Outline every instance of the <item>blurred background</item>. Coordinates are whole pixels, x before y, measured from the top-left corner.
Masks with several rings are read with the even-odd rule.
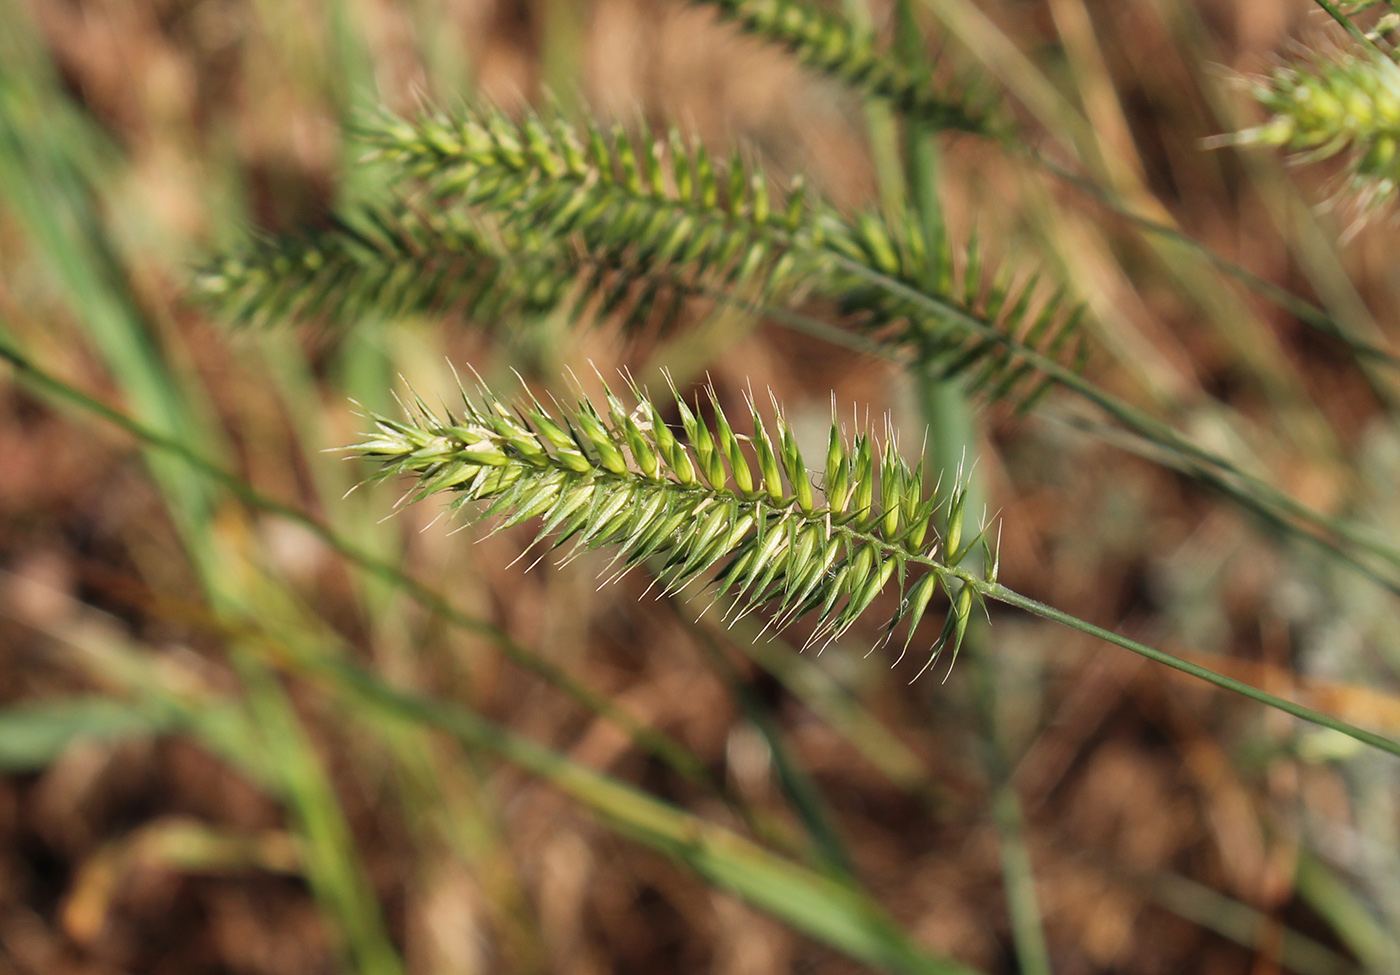
[[[1088,409],[1053,396],[1031,416],[971,406],[887,363],[724,307],[692,307],[676,331],[635,341],[555,317],[525,324],[413,319],[231,328],[188,298],[197,263],[257,231],[321,225],[337,202],[374,190],[341,128],[358,111],[485,99],[509,108],[548,101],[634,127],[676,124],[719,152],[736,146],[783,181],[800,172],[836,205],[901,207],[885,114],[681,0],[0,0],[0,332],[10,356],[0,383],[0,973],[638,972],[937,971],[1119,973],[1400,973],[1400,763],[1062,628],[998,609],[948,675],[878,647],[880,614],[820,655],[757,636],[762,619],[726,627],[706,601],[655,600],[641,573],[599,588],[605,555],[528,566],[529,525],[486,538],[430,501],[394,512],[394,486],[347,491],[369,472],[334,454],[409,383],[431,402],[468,363],[508,394],[514,368],[539,387],[598,389],[587,366],[714,382],[725,404],[773,388],[803,435],[820,441],[832,407],[890,413],[911,449],[931,418],[934,458],[974,460],[974,491],[1002,526],[1001,580],[1018,591],[1312,707],[1400,736],[1400,633],[1391,596],[1119,442]],[[1037,149],[1074,130],[1087,174],[1125,200],[1384,341],[1396,309],[1393,219],[1359,222],[1337,198],[1337,166],[1291,168],[1270,153],[1204,149],[1203,140],[1255,121],[1238,82],[1299,42],[1332,44],[1337,30],[1306,0],[924,0],[916,14],[946,66],[1003,90]],[[1000,259],[1066,279],[1088,304],[1094,381],[1264,470],[1298,498],[1396,537],[1400,446],[1390,382],[1173,243],[1144,236],[1089,196],[975,137],[946,137],[938,165],[953,240],[976,233]],[[886,30],[890,7],[854,0],[844,10]]]

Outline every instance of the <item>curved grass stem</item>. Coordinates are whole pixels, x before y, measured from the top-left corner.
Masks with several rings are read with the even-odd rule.
[[[1061,624],[1150,659],[1267,706],[1336,732],[1393,755],[1400,756],[1400,743],[1336,718],[1284,699],[1252,686],[1086,621],[997,584],[980,587],[980,592],[987,598]],[[978,585],[974,576],[970,584]]]

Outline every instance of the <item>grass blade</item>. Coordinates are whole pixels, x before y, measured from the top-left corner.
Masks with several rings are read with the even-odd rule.
[[[51,764],[70,746],[80,741],[116,741],[160,733],[178,726],[174,716],[134,704],[105,697],[76,697],[38,703],[26,703],[0,710],[0,773],[12,774],[36,771]]]

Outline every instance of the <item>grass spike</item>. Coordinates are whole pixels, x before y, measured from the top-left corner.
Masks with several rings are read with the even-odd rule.
[[[669,592],[725,563],[714,583],[734,600],[730,618],[741,618],[764,604],[774,604],[768,626],[784,627],[805,611],[818,614],[815,639],[829,642],[848,632],[894,580],[901,591],[915,566],[940,576],[961,571],[908,547],[905,512],[932,510],[932,499],[905,496],[922,485],[888,441],[880,447],[866,430],[857,435],[853,497],[861,516],[817,506],[815,487],[781,408],[775,407],[776,441],[748,399],[755,432],[744,439],[732,429],[712,388],[705,389],[714,406],[714,422],[702,422],[673,388],[685,435],[665,426],[659,406],[628,379],[624,382],[631,406],[605,382],[603,410],[582,399],[559,409],[560,423],[532,395],[521,409],[512,409],[487,390],[464,396],[461,412],[437,414],[419,398],[411,396],[405,421],[373,417],[374,431],[352,449],[381,466],[375,477],[410,475],[417,479],[412,499],[445,493],[458,502],[477,503],[498,530],[538,518],[542,524],[534,542],[574,543],[569,558],[586,549],[608,548],[614,552],[606,574],[618,578],[650,557],[664,558],[656,579]],[[922,616],[933,596],[925,573],[902,600],[896,618]],[[678,460],[693,450],[704,466],[727,456],[732,477],[698,478]],[[835,481],[852,466],[833,423]],[[741,441],[748,438],[758,458],[760,482],[755,481]],[[883,486],[877,503],[874,491],[877,472]]]
[[[621,127],[571,126],[556,114],[516,119],[497,109],[466,107],[450,113],[428,111],[412,120],[376,115],[360,125],[359,136],[404,184],[406,198],[429,197],[430,203],[401,205],[312,237],[312,248],[293,240],[270,242],[205,274],[203,290],[215,303],[264,321],[300,314],[427,313],[461,303],[478,318],[537,315],[563,305],[576,317],[615,317],[626,326],[670,325],[687,295],[719,293],[745,303],[785,306],[812,295],[833,300],[884,343],[907,346],[943,376],[965,373],[992,395],[1009,394],[1051,354],[1080,361],[1076,314],[1067,299],[1052,296],[1032,320],[1034,291],[1029,285],[1011,295],[1000,275],[988,289],[981,287],[981,254],[974,238],[968,249],[961,291],[950,284],[930,295],[951,308],[942,316],[916,298],[952,280],[949,243],[926,244],[944,235],[927,233],[912,210],[894,225],[872,210],[848,218],[807,194],[800,181],[784,195],[738,152],[718,167],[701,144],[690,145],[674,130],[662,139],[629,137]],[[1036,397],[1045,384],[1024,383]]]

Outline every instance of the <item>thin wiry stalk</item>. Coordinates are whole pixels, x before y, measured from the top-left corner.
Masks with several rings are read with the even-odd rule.
[[[888,101],[898,112],[934,128],[990,135],[1003,131],[1007,125],[996,116],[996,94],[987,87],[964,80],[937,91],[931,86],[928,59],[907,59],[897,47],[883,48],[871,33],[835,11],[821,10],[796,0],[693,0],[698,4],[710,7],[745,32],[790,50],[805,65],[838,78],[862,95]]]
[[[1051,975],[1052,970],[1019,796],[1011,780],[1012,765],[1002,733],[988,627],[975,620],[969,625],[966,644],[978,719],[979,755],[991,788],[992,818],[997,831],[1005,900],[1015,954],[1023,975]],[[935,447],[930,470],[954,470],[970,450],[974,460],[978,450],[967,397],[957,384],[928,375],[916,366],[912,376],[919,391],[920,411]],[[902,174],[904,195],[917,212],[930,240],[946,234],[941,194],[942,170],[935,136],[929,125],[907,116],[902,121],[902,166],[894,167]],[[894,13],[897,50],[906,57],[920,59],[925,45],[911,0],[897,0]],[[974,478],[969,478],[969,491],[975,499],[980,492]],[[877,145],[873,128],[871,135],[877,151],[892,147]]]
[[[1239,468],[1236,464],[1190,440],[1168,424],[1152,416],[1032,348],[1017,348],[1015,352],[1046,377],[1095,404],[1134,434],[1179,459],[1180,469],[1196,480],[1219,489],[1253,513],[1284,530],[1322,546],[1389,590],[1400,594],[1400,580],[1393,573],[1400,568],[1400,550],[1356,525],[1310,508],[1279,489]],[[957,321],[963,329],[992,343],[1008,341],[983,322],[921,290],[852,260],[846,262],[846,269],[914,305]],[[1360,555],[1365,552],[1386,562],[1392,575],[1381,574]]]
[[[1203,262],[1294,317],[1307,326],[1344,344],[1362,364],[1379,364],[1393,369],[1400,368],[1400,354],[1358,335],[1356,326],[1344,324],[1325,309],[1251,271],[1217,252],[1172,224],[1160,222],[1137,211],[1115,191],[1079,174],[1047,157],[1025,149],[1031,162],[1051,175],[1088,196],[1144,234],[1158,237],[1189,250]]]
[[[405,473],[418,479],[413,500],[444,491],[456,495],[453,506],[488,501],[483,517],[497,515],[501,527],[542,518],[537,542],[553,535],[556,546],[574,538],[577,548],[614,547],[625,570],[655,556],[662,585],[678,586],[713,572],[720,593],[731,593],[744,609],[773,603],[779,627],[806,612],[816,613],[819,622],[811,640],[833,639],[848,630],[892,581],[902,596],[885,632],[907,626],[906,649],[938,590],[950,595],[950,612],[921,674],[949,647],[955,656],[974,608],[990,599],[1052,620],[1400,757],[1400,744],[1089,623],[1009,589],[997,581],[997,553],[984,530],[964,538],[965,490],[954,490],[941,535],[932,526],[935,503],[924,495],[920,467],[909,466],[887,444],[882,450],[863,432],[849,445],[834,425],[821,487],[808,472],[779,410],[775,438],[757,416],[747,450],[715,402],[713,427],[676,396],[684,434],[671,431],[653,401],[633,389],[638,405],[630,411],[609,391],[607,418],[586,401],[553,417],[537,400],[517,411],[484,390],[479,404],[464,396],[460,415],[436,416],[419,401],[407,420],[374,417],[376,432],[350,449],[383,465],[377,479]],[[978,549],[987,556],[986,569],[974,570],[969,555]]]
[[[1369,43],[1366,35],[1356,23],[1350,18],[1354,15],[1363,11],[1372,4],[1362,2],[1349,3],[1344,0],[1336,3],[1331,0],[1313,0],[1317,5],[1355,39],[1363,44]]]

